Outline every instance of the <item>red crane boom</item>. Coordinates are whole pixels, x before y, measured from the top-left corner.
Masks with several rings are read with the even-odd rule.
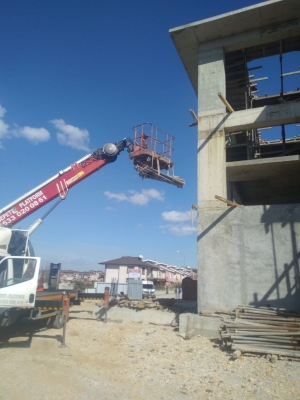
[[[127,138],[118,143],[109,143],[92,153],[87,155],[30,191],[6,206],[0,212],[0,226],[10,227],[16,224],[26,217],[56,198],[65,199],[69,189],[83,180],[109,163],[115,161],[119,153],[126,148],[132,152],[132,142]]]
[[[117,143],[108,143],[101,148],[94,151],[68,167],[0,210],[0,226],[11,227],[56,198],[60,198],[62,200],[67,196],[68,190],[86,178],[106,165],[116,160],[121,151],[127,148],[130,158],[133,162],[136,170],[142,178],[148,178],[157,180],[174,185],[178,187],[184,187],[184,180],[170,172],[173,168],[173,162],[171,159],[173,137],[160,129],[149,123],[145,123],[133,128],[134,132],[134,139],[125,138]],[[161,173],[165,169],[168,173]]]

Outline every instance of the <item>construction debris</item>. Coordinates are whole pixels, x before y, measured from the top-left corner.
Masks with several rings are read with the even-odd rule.
[[[124,296],[120,298],[118,302],[118,306],[120,307],[138,309],[152,309],[168,311],[172,312],[171,308],[174,306],[176,300],[174,299],[160,299],[157,301],[151,299],[135,300],[129,299]]]
[[[238,358],[243,353],[256,353],[269,355],[270,362],[276,362],[279,356],[300,358],[300,312],[292,311],[285,311],[281,309],[266,307],[255,307],[239,305],[233,312],[224,313],[222,310],[214,314],[221,317],[222,322],[219,330],[223,345],[228,349],[234,350],[233,357]]]
[[[140,177],[145,178],[149,178],[151,179],[160,181],[174,185],[179,188],[181,188],[184,186],[185,182],[183,179],[178,176],[167,174],[165,174],[160,171],[153,168],[152,167],[139,162],[140,161],[136,161],[135,169],[139,174]]]

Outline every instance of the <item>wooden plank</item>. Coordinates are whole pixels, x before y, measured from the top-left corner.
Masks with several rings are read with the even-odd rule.
[[[215,198],[221,201],[226,203],[227,204],[231,206],[238,207],[238,206],[242,206],[242,205],[235,202],[233,202],[224,198],[220,196],[215,195]]]

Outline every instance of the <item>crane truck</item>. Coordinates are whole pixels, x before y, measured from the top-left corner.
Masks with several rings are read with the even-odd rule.
[[[30,235],[38,228],[45,218],[67,195],[71,188],[103,167],[115,161],[123,150],[127,149],[130,158],[141,178],[149,178],[172,184],[178,187],[184,186],[184,179],[169,173],[173,166],[171,155],[173,137],[160,130],[151,124],[145,123],[134,128],[134,139],[124,138],[119,142],[106,144],[92,153],[87,155],[6,206],[0,210],[0,326],[8,326],[21,320],[25,317],[33,320],[45,318],[52,322],[55,328],[63,328],[62,310],[66,301],[75,304],[79,301],[77,292],[48,291],[38,287],[39,274],[41,263],[41,258],[35,256],[34,251],[29,239]],[[37,219],[27,230],[14,229],[13,226],[54,199],[58,199],[42,218]],[[158,134],[162,132],[167,136],[164,140],[160,139]],[[165,168],[168,173],[162,173]]]

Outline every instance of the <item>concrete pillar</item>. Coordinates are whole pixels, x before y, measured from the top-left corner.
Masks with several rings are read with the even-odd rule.
[[[198,206],[200,210],[205,209],[223,209],[227,206],[215,199],[215,195],[221,196],[226,198],[227,194],[226,183],[226,165],[225,134],[223,125],[226,109],[218,96],[219,91],[226,97],[226,87],[224,61],[224,53],[222,48],[202,51],[200,46],[198,66],[198,117],[199,121],[198,126]]]
[[[210,301],[218,285],[214,286],[214,279],[218,277],[218,270],[223,267],[212,262],[216,257],[210,257],[217,249],[217,243],[214,243],[215,237],[210,235],[210,231],[219,218],[227,211],[227,204],[215,199],[215,195],[227,198],[226,175],[226,160],[225,133],[223,125],[226,113],[226,109],[218,96],[219,91],[226,97],[226,84],[223,48],[216,48],[202,51],[200,45],[198,60],[198,178],[198,222],[197,226],[198,234],[198,312],[209,307]]]

